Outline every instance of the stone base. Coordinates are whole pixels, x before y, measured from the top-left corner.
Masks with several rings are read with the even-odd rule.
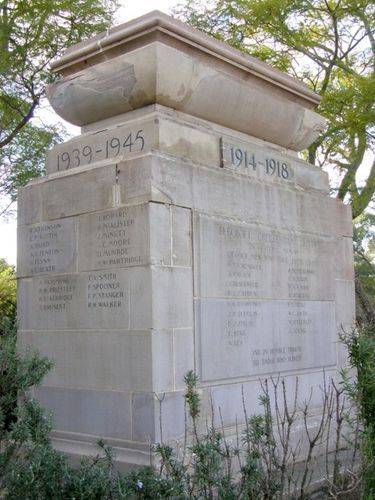
[[[96,453],[94,442],[100,437],[116,448],[118,463],[136,466],[149,464],[149,443],[160,442],[159,401],[163,400],[163,440],[179,441],[184,433],[184,375],[191,369],[199,375],[203,406],[203,420],[210,417],[211,404],[220,409],[226,429],[243,420],[242,393],[246,396],[249,414],[258,412],[259,377],[282,376],[290,380],[300,377],[301,397],[308,398],[311,385],[316,390],[322,382],[322,372],[335,375],[347,359],[336,338],[341,326],[350,327],[354,317],[354,283],[350,208],[328,197],[327,174],[301,161],[289,150],[197,118],[154,105],[107,122],[87,126],[83,135],[51,150],[47,166],[48,175],[29,184],[19,195],[19,312],[21,349],[32,346],[55,361],[55,367],[37,393],[41,403],[55,412],[54,445],[74,457]],[[94,151],[108,148],[108,158],[95,157]],[[131,133],[135,150],[123,146]]]

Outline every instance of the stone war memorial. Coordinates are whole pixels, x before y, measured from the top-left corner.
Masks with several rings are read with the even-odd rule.
[[[127,466],[150,464],[150,444],[160,441],[160,402],[162,398],[163,441],[178,442],[185,434],[184,374],[193,369],[198,376],[204,416],[217,407],[228,435],[244,420],[242,399],[246,399],[248,415],[259,411],[259,379],[279,375],[292,384],[297,375],[302,398],[322,383],[323,373],[334,377],[347,357],[337,338],[339,330],[352,324],[354,316],[354,284],[351,209],[329,195],[328,174],[300,159],[297,153],[311,145],[326,124],[315,110],[320,98],[298,81],[281,72],[163,14],[155,11],[67,49],[51,68],[60,78],[47,89],[48,99],[59,116],[81,128],[81,135],[56,146],[48,153],[45,176],[31,182],[20,191],[18,215],[18,255],[20,344],[37,349],[56,363],[35,395],[54,415],[53,445],[74,458],[97,453],[96,442],[101,437],[114,448],[118,463]],[[320,405],[319,391],[314,391],[312,404]]]

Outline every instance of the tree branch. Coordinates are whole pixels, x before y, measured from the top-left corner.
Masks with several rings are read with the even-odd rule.
[[[38,96],[39,97],[34,97],[34,99],[30,108],[28,112],[16,126],[11,133],[6,136],[0,143],[0,148],[2,148],[11,142],[25,125],[27,124],[32,117],[35,109],[39,103],[40,97]]]

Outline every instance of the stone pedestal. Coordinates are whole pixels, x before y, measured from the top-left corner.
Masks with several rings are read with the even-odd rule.
[[[64,77],[47,91],[52,105],[61,116],[82,127],[82,135],[52,149],[46,162],[47,175],[19,191],[19,310],[21,347],[31,345],[55,361],[55,367],[36,394],[42,403],[54,412],[54,445],[75,457],[95,452],[95,442],[100,436],[116,449],[118,462],[133,465],[150,463],[150,443],[160,441],[159,401],[162,397],[163,440],[177,440],[184,435],[184,374],[192,368],[200,377],[204,412],[208,415],[211,404],[220,408],[224,424],[229,430],[243,420],[242,391],[246,399],[249,414],[258,410],[259,377],[279,374],[288,379],[299,377],[303,397],[322,381],[322,372],[334,376],[345,359],[336,338],[339,328],[353,324],[354,309],[351,209],[329,196],[327,174],[299,159],[296,151],[308,147],[325,123],[313,110],[319,98],[299,82],[156,11],[70,49],[53,67]]]

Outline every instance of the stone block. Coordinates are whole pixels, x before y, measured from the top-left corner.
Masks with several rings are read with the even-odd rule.
[[[334,260],[335,270],[335,278],[343,280],[354,280],[354,271],[353,262],[354,258],[353,253],[353,242],[352,238],[348,237],[338,237],[335,243],[335,256]]]
[[[145,204],[81,216],[79,220],[79,270],[107,269],[136,266],[148,264],[169,264],[171,260],[170,227],[170,219],[169,208],[158,204]]]
[[[200,164],[220,166],[220,159],[219,136],[213,133],[213,130],[204,130],[203,127],[195,127],[190,124],[182,123],[176,120],[159,118],[159,141],[158,148],[161,152],[173,155],[179,158],[189,159]]]
[[[121,329],[126,329],[130,327],[130,290],[137,277],[126,269],[116,269],[109,271],[95,271],[77,274],[56,275],[49,277],[21,280],[19,287],[20,309],[20,328],[24,330],[51,330],[112,328]],[[137,324],[136,318],[132,318],[132,326]],[[148,313],[144,303],[143,310],[145,315]]]
[[[151,339],[152,341],[152,352],[153,374],[153,387],[155,392],[174,390],[174,378],[173,355],[174,343],[173,330],[153,330]]]
[[[153,201],[176,205],[201,211],[237,218],[244,221],[262,223],[280,228],[294,229],[316,234],[331,236],[333,231],[337,234],[350,236],[348,227],[337,227],[336,219],[337,201],[322,195],[315,191],[305,192],[280,183],[267,183],[258,181],[247,175],[241,175],[231,169],[200,165],[187,161],[183,161],[158,155],[145,156],[120,165],[118,178],[121,189],[122,203]]]
[[[327,201],[329,212],[330,210],[332,221],[331,232],[338,236],[353,237],[353,229],[352,210],[350,205],[345,205],[342,201],[335,198],[327,198],[326,203]]]
[[[244,421],[245,411],[248,417],[255,415],[263,415],[264,411],[259,399],[263,394],[262,383],[264,388],[267,381],[263,378],[239,383],[212,386],[204,389],[203,399],[206,413],[211,416],[212,408],[214,409],[214,416],[213,420],[216,426],[235,426],[236,422],[241,425]],[[322,400],[322,390],[324,383],[328,384],[331,378],[336,378],[337,371],[331,369],[324,372],[320,370],[313,372],[285,375],[279,378],[276,374],[272,381],[268,378],[269,393],[271,410],[275,412],[275,392],[273,383],[278,385],[276,391],[279,410],[281,413],[285,407],[282,383],[285,382],[285,399],[291,414],[295,400],[298,408],[303,408],[307,402],[311,411],[321,406]]]
[[[355,284],[354,280],[340,280],[338,279],[335,281],[336,293],[335,312],[336,316],[336,328],[337,336],[344,334],[350,334],[356,325],[356,316],[355,293]],[[348,366],[348,352],[346,347],[343,342],[337,340],[338,354],[338,366]]]
[[[295,172],[295,183],[296,187],[301,188],[307,191],[314,190],[320,191],[326,195],[328,195],[329,191],[329,180],[328,173],[322,170],[318,167],[312,165],[305,162],[298,161],[296,165]]]
[[[39,224],[27,226],[20,226],[18,229],[18,256],[17,273],[18,277],[24,277],[50,274],[75,272],[77,264],[76,233],[76,219],[61,219],[51,222],[43,222]]]
[[[156,424],[157,426],[155,410],[155,397],[154,393],[135,393],[132,397],[132,440],[138,442],[146,442],[150,443],[156,442]]]
[[[133,396],[133,440],[137,441],[155,443],[180,438],[184,435],[185,423],[184,392],[177,392],[151,393],[135,393]]]
[[[69,170],[82,167],[86,165],[91,166],[104,162],[113,164],[149,151],[156,146],[157,136],[157,126],[155,119],[151,119],[116,125],[108,126],[90,133],[87,133],[74,138],[62,144],[57,145],[49,152],[46,165],[47,174]]]
[[[180,329],[174,329],[173,332],[174,363],[174,381],[176,389],[185,388],[184,378],[187,373],[192,370],[195,370],[195,365],[194,330],[191,328],[184,328]]]
[[[228,140],[222,137],[221,142],[221,165],[222,167],[264,182],[292,184],[293,186],[295,182],[295,167],[290,159],[282,156],[276,148],[271,149],[264,144],[262,146],[252,142],[247,142]]]
[[[172,258],[174,266],[192,266],[192,230],[191,211],[192,210],[174,206],[171,208],[172,224]]]
[[[155,442],[164,442],[170,440],[180,439],[184,436],[185,426],[185,404],[184,391],[176,391],[172,392],[158,393],[154,401],[156,421],[156,425]],[[160,412],[160,405],[159,401],[161,401],[161,415]],[[162,429],[162,434],[161,436],[160,426]]]
[[[18,189],[17,202],[17,217],[18,225],[26,225],[35,224],[41,222],[42,210],[42,202],[40,184],[29,184],[25,187],[21,187]]]
[[[43,203],[43,216],[44,220],[49,220],[101,210],[105,210],[114,206],[114,192],[116,181],[116,167],[113,163],[102,168],[87,169],[81,172],[70,172],[66,175],[47,180],[41,184],[41,192]]]
[[[55,362],[54,369],[45,377],[44,384],[48,386],[80,389],[83,388],[92,390],[147,391],[153,391],[152,382],[152,345],[151,332],[111,330],[82,330],[80,331],[39,332],[21,332],[19,340],[21,349],[31,346],[39,350],[42,355],[46,356]]]
[[[175,267],[158,267],[154,266],[152,270],[152,280],[154,293],[152,297],[153,327],[157,329],[191,327],[193,326],[193,306],[192,295],[193,285],[191,268]]]
[[[80,434],[106,438],[131,439],[131,394],[112,390],[103,391],[43,386],[37,389],[36,395],[42,405],[48,410],[52,411],[55,431],[74,432],[76,436]]]
[[[201,299],[195,303],[198,349],[199,371],[203,381],[209,381],[277,373],[310,368],[316,369],[336,365],[335,307],[333,301],[313,301],[253,300]]]

